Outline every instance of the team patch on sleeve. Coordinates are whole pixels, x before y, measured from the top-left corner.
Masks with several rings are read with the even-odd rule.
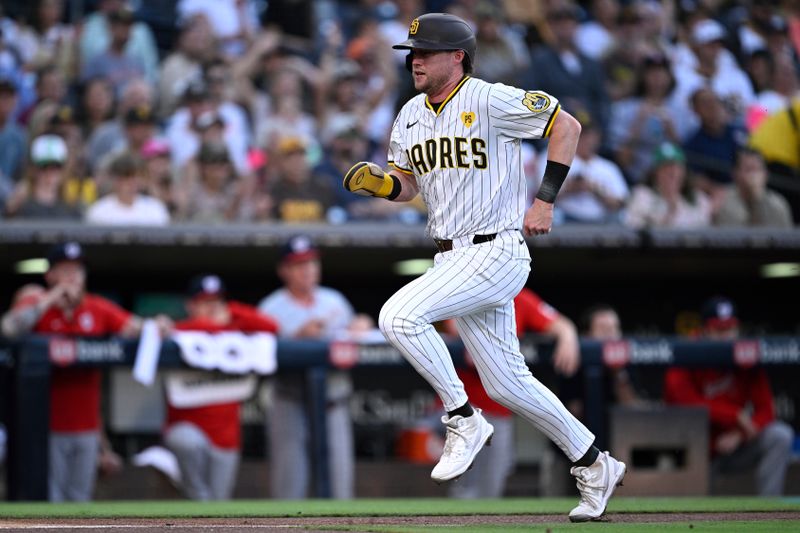
[[[550,106],[550,98],[545,94],[537,92],[526,92],[522,100],[523,105],[533,113],[539,113],[547,110]]]

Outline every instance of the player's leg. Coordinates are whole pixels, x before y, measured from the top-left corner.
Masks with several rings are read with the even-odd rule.
[[[460,247],[448,252],[435,255],[435,265],[423,275],[402,288],[386,302],[380,313],[379,326],[389,342],[398,348],[412,365],[434,388],[448,413],[442,420],[448,428],[443,456],[430,475],[437,482],[453,479],[463,474],[473,462],[477,454],[490,439],[493,429],[480,413],[469,406],[462,382],[457,375],[449,352],[441,337],[430,324],[443,319],[467,314],[501,305],[512,300],[524,284],[529,272],[530,255],[519,232],[499,233],[496,239],[482,244]]]
[[[421,276],[403,287],[386,302],[381,310],[378,325],[388,341],[398,348],[419,373],[430,383],[442,401],[445,409],[450,412],[468,401],[463,385],[457,375],[449,352],[442,338],[431,324],[444,319],[470,314],[482,309],[491,308],[512,300],[524,284],[529,272],[530,255],[518,232],[503,232],[493,241],[436,254],[434,266]]]
[[[524,418],[541,431],[557,445],[573,463],[571,473],[576,477],[581,499],[580,503],[570,514],[571,521],[585,521],[599,518],[604,513],[608,501],[625,474],[625,465],[609,456],[607,452],[601,453],[593,446],[594,435],[568,411],[561,401],[546,387],[533,377],[520,351],[515,329],[513,301],[509,301],[506,305],[460,317],[456,321],[459,332],[474,361],[484,386],[490,397]]]
[[[763,429],[756,438],[743,444],[732,453],[718,456],[712,464],[712,477],[725,473],[735,473],[755,469],[756,493],[762,496],[774,496],[783,494],[785,475],[790,459],[793,434],[792,428],[780,421],[774,421]]]
[[[66,497],[68,501],[84,502],[93,500],[94,490],[97,472],[97,462],[100,446],[100,437],[97,431],[73,434],[68,437],[72,440],[70,458],[70,477],[66,486]]]
[[[49,501],[54,502],[64,502],[67,498],[67,485],[69,481],[70,471],[69,451],[71,442],[69,436],[55,432],[51,432],[49,440],[49,469],[48,473],[49,493]]]
[[[355,470],[355,454],[351,420],[348,401],[344,399],[339,401],[328,408],[327,413],[326,427],[328,440],[328,449],[331,497],[335,499],[350,499],[354,498]]]
[[[211,499],[208,479],[209,465],[209,455],[210,443],[208,439],[198,427],[188,422],[179,422],[170,426],[164,434],[164,444],[175,454],[181,473],[181,489],[189,499],[203,501]]]
[[[583,424],[572,415],[555,395],[532,375],[520,351],[515,329],[513,301],[503,306],[457,318],[456,322],[459,333],[475,364],[484,387],[491,398],[523,418],[540,430],[562,450],[572,462],[580,459],[593,444],[594,436]]]
[[[217,500],[227,500],[231,499],[234,489],[236,481],[240,459],[240,455],[238,451],[234,450],[221,449],[211,445],[209,449],[209,465],[208,486],[210,499]]]
[[[787,469],[791,459],[794,433],[789,425],[781,421],[773,421],[762,430],[756,440],[761,452],[756,474],[757,491],[760,496],[778,496],[784,494],[784,482]]]
[[[309,447],[309,430],[305,404],[302,397],[303,384],[298,382],[299,391],[295,391],[296,395],[276,391],[271,405],[268,409],[267,427],[269,444],[271,494],[274,499],[302,499],[307,497],[310,474]],[[279,379],[290,378],[295,376],[284,376]]]

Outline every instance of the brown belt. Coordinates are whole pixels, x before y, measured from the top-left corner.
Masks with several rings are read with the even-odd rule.
[[[453,240],[445,240],[433,239],[439,251],[440,252],[444,252],[449,251],[453,249]],[[472,240],[472,244],[478,244],[486,242],[492,241],[496,238],[497,234],[479,235],[475,235]]]

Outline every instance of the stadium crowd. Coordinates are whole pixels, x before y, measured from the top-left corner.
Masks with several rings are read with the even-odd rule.
[[[800,92],[800,12],[795,2],[740,0],[596,0],[573,3],[568,0],[336,0],[290,3],[243,0],[181,0],[160,9],[174,9],[174,27],[156,35],[146,1],[138,11],[121,0],[79,2],[67,12],[64,0],[35,0],[29,5],[10,1],[0,14],[0,211],[6,219],[73,219],[92,224],[163,225],[175,222],[344,222],[350,220],[391,220],[415,223],[426,218],[423,201],[397,204],[345,194],[340,179],[352,162],[367,159],[385,163],[389,130],[396,110],[413,92],[403,53],[389,46],[405,38],[410,22],[421,13],[434,10],[450,11],[473,23],[478,38],[476,77],[551,92],[584,125],[581,145],[558,203],[557,222],[626,224],[631,227],[792,226],[800,217]],[[532,197],[543,169],[542,144],[526,145],[526,165]]]

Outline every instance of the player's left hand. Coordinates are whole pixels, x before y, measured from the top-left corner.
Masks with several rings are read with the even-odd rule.
[[[532,206],[527,211],[524,218],[523,227],[523,231],[526,236],[530,236],[546,234],[550,233],[552,227],[553,213],[553,204],[545,202],[535,198]]]

